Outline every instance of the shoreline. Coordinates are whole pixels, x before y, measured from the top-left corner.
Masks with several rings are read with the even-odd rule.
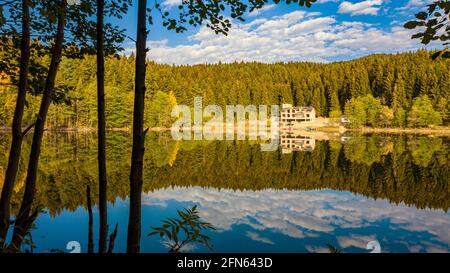
[[[350,129],[346,129],[346,131],[353,132],[359,132],[363,134],[370,133],[379,133],[400,134],[418,134],[437,135],[441,135],[450,136],[450,129],[449,127],[427,128],[378,128],[362,127],[364,128]]]
[[[59,133],[57,132],[66,133],[71,133],[69,132],[78,133],[95,133],[97,132],[97,128],[46,128],[44,132],[48,132]],[[108,132],[123,132],[127,133],[132,132],[132,128],[106,128],[107,133]],[[166,131],[170,131],[170,128],[160,128],[157,127],[153,128],[149,128],[149,131],[159,132]],[[0,133],[9,133],[13,130],[9,127],[0,127]],[[29,134],[35,130],[31,129],[29,133],[27,134]],[[25,129],[24,127],[23,130]]]
[[[357,128],[345,128],[341,126],[324,126],[326,127],[321,127],[313,128],[316,130],[308,131],[310,133],[318,132],[319,133],[338,133],[342,134],[346,132],[356,132],[364,134],[371,133],[405,134],[426,134],[441,135],[450,136],[450,127],[424,128],[373,128],[369,127]],[[61,133],[96,133],[98,128],[47,128],[44,132]],[[107,128],[106,131],[109,132],[121,132],[128,133],[132,132],[132,128]],[[156,132],[166,132],[171,131],[171,128],[159,127],[149,128],[149,131]],[[12,131],[10,127],[0,127],[0,133],[9,133]],[[296,128],[292,131],[303,131],[305,128]]]

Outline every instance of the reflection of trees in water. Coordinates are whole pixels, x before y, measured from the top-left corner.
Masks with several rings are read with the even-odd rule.
[[[198,186],[222,188],[259,190],[268,188],[283,189],[313,189],[328,188],[340,190],[347,190],[378,198],[386,198],[396,203],[403,202],[422,208],[430,207],[447,210],[450,205],[449,191],[450,169],[449,139],[443,138],[432,138],[424,136],[354,136],[344,143],[336,141],[317,141],[314,151],[306,153],[302,152],[281,155],[281,151],[273,152],[262,152],[258,143],[206,141],[175,142],[168,136],[149,133],[146,145],[146,155],[144,170],[144,191],[173,186]],[[57,214],[63,209],[73,210],[86,203],[85,194],[87,185],[91,185],[94,205],[98,203],[96,137],[91,134],[47,134],[44,140],[37,187],[36,204],[49,209],[50,214]],[[109,201],[113,202],[117,197],[126,198],[128,194],[128,176],[131,138],[125,133],[110,133],[107,142],[108,192]],[[19,188],[12,201],[12,212],[17,213],[24,188]],[[6,150],[2,148],[0,160],[2,167],[6,164]],[[29,150],[29,141],[23,144],[24,156]],[[7,138],[0,138],[0,147],[6,147]],[[26,171],[22,165],[18,177]]]
[[[88,253],[94,253],[94,232],[93,225],[94,219],[92,209],[92,199],[90,186],[88,185],[86,189],[86,198],[87,204],[86,202],[88,213]],[[107,240],[103,241],[100,238],[98,244],[99,246],[99,253],[112,253],[114,249],[116,239],[118,230],[118,224],[117,222],[115,228],[109,236],[109,243]],[[100,237],[102,232],[107,232],[106,233],[105,237],[107,237],[108,227],[107,225],[106,231],[100,230]],[[108,247],[106,250],[106,245],[108,242]],[[104,244],[104,246],[101,245]]]

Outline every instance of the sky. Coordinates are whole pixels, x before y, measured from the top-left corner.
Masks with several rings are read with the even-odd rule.
[[[411,35],[414,31],[403,29],[404,23],[414,18],[414,14],[423,9],[431,0],[318,0],[311,8],[301,7],[297,4],[274,4],[270,2],[262,9],[245,15],[246,22],[232,21],[233,25],[228,36],[218,35],[205,26],[191,27],[184,33],[178,34],[173,31],[165,30],[157,16],[154,25],[150,26],[148,59],[159,63],[174,64],[225,63],[239,61],[249,62],[254,61],[266,63],[298,61],[329,62],[354,59],[376,53],[393,53],[413,51],[423,47],[419,40],[412,40]],[[136,2],[123,19],[114,23],[126,29],[129,38],[123,45],[125,54],[130,54],[134,49],[133,37],[136,37],[137,7]],[[164,9],[174,12],[181,0],[162,0]],[[440,44],[432,44],[427,48],[439,48]]]

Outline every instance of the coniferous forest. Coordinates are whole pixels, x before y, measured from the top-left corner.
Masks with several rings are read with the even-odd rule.
[[[392,124],[401,127],[406,125],[406,116],[411,110],[415,98],[426,95],[442,118],[444,124],[448,124],[449,118],[448,112],[450,93],[450,60],[446,59],[434,60],[430,58],[431,52],[423,51],[390,55],[373,55],[356,60],[326,64],[314,63],[285,63],[271,64],[249,63],[213,64],[189,66],[174,66],[149,63],[146,80],[146,126],[171,126],[170,112],[174,104],[193,105],[194,96],[202,96],[204,105],[216,104],[220,106],[241,104],[246,105],[278,105],[284,103],[314,106],[319,116],[339,116],[345,112],[345,106],[351,99],[370,95],[379,100],[380,104],[389,107],[395,114],[402,108],[405,122]],[[94,56],[86,56],[80,59],[63,59],[57,78],[57,87],[61,91],[49,111],[48,127],[59,128],[94,128],[97,123],[96,100],[96,61]],[[107,128],[130,128],[132,123],[134,79],[134,56],[123,57],[109,58],[106,62],[105,78],[106,124]],[[0,125],[5,126],[11,123],[16,93],[14,87],[1,86],[0,101],[4,106],[0,111]],[[23,124],[32,124],[39,106],[40,96],[29,96]]]
[[[330,253],[341,251],[327,241],[355,241],[355,232],[366,238],[383,238],[388,250],[399,253],[405,249],[385,236],[397,232],[405,237],[407,251],[450,251],[449,216],[450,49],[450,0],[410,1],[401,6],[395,1],[239,0],[208,1],[88,0],[0,0],[0,253],[34,252],[33,235],[40,232],[41,250],[111,253],[116,249],[130,253],[153,250],[176,252],[196,250],[198,245],[213,251],[210,234],[223,237],[220,241],[228,252],[239,252],[243,236],[253,239],[253,251],[267,250],[261,244],[276,245],[268,236],[279,237],[280,233],[290,236],[277,250],[283,252],[294,249],[298,238],[309,252],[306,239],[318,240],[313,249],[327,247]],[[353,25],[354,30],[381,35],[380,41],[406,39],[406,43],[395,41],[396,46],[370,50],[364,48],[346,56],[331,52],[324,63],[269,60],[265,63],[252,62],[268,55],[246,62],[222,63],[205,53],[207,60],[197,65],[166,65],[171,61],[152,62],[149,53],[156,43],[184,46],[183,31],[190,42],[195,39],[187,33],[208,31],[241,42],[229,35],[236,22],[258,22],[255,16],[273,9],[270,22],[280,23],[282,17],[296,16],[297,25],[291,28],[289,40],[299,42],[298,50],[303,50],[303,40],[319,36],[340,36],[342,26]],[[182,141],[150,128],[169,128],[175,119],[171,115],[174,105],[193,106],[195,97],[202,97],[204,105],[280,105],[313,106],[329,133],[307,127],[299,133],[295,126],[278,130],[288,131],[272,152],[262,151],[258,140]],[[209,207],[197,199],[179,200],[173,196],[179,187],[192,188],[206,200],[230,201],[239,213],[226,229],[219,230],[199,216]],[[281,199],[282,208],[256,224],[259,212],[252,215],[248,209],[261,206],[254,201],[269,199],[263,195]],[[310,34],[308,28],[321,20],[312,19],[325,11],[334,35]],[[346,34],[344,40],[314,40],[310,59],[300,55],[279,60],[315,60],[315,44],[347,43],[354,36]],[[76,241],[58,240],[66,228],[84,235]],[[353,213],[363,203],[377,215],[372,219]],[[306,192],[289,204],[277,191]],[[252,201],[229,199],[232,190],[246,192]],[[158,189],[168,189],[168,204],[158,203]],[[305,210],[306,197],[319,201],[319,207]],[[387,15],[382,25],[372,24],[375,15]],[[382,133],[367,134],[364,127],[374,127]],[[172,218],[174,206],[194,206],[176,210],[179,218]],[[158,40],[171,30],[170,40]],[[361,130],[341,131],[343,125]],[[356,46],[375,40],[369,36]],[[207,188],[213,188],[219,193],[215,198]],[[350,240],[340,240],[345,229]],[[275,205],[269,200],[266,206],[271,211]],[[275,12],[276,6],[283,6],[280,15]],[[239,243],[227,249],[226,245],[233,241]],[[161,220],[162,227],[155,227],[155,220]],[[126,51],[130,40],[136,45]],[[322,236],[310,232],[318,228]],[[415,14],[407,15],[412,6]],[[372,240],[363,251],[374,245]],[[400,14],[401,20],[390,20]],[[315,6],[322,12],[310,11]],[[274,50],[284,51],[275,44]]]
[[[153,132],[147,135],[143,192],[150,193],[154,190],[173,187],[189,187],[198,186],[208,188],[261,191],[272,189],[306,190],[327,189],[350,191],[377,199],[387,199],[394,204],[405,203],[422,209],[431,208],[446,211],[450,208],[449,190],[450,168],[450,144],[448,138],[432,138],[425,136],[404,135],[400,136],[373,135],[367,136],[354,135],[348,142],[342,143],[338,140],[324,141],[316,141],[316,146],[313,152],[301,152],[283,155],[280,150],[270,153],[261,151],[259,144],[245,141],[173,141],[169,133]],[[38,179],[37,203],[48,209],[50,214],[57,215],[66,210],[75,210],[81,206],[85,206],[85,190],[88,185],[92,188],[94,205],[98,203],[98,188],[96,163],[95,134],[62,133],[46,135],[42,164]],[[108,191],[109,201],[114,202],[117,198],[126,199],[128,195],[127,173],[130,163],[128,159],[131,151],[124,143],[130,142],[129,134],[121,132],[111,132],[107,138],[108,178],[109,184]],[[12,201],[13,212],[17,212],[24,187],[24,180],[26,172],[26,155],[30,150],[29,138],[24,144],[24,152]],[[10,138],[3,136],[0,140],[0,155],[6,155]],[[6,156],[1,156],[0,162],[4,167]]]

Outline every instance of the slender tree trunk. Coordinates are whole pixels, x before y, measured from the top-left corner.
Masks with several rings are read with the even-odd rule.
[[[20,159],[22,142],[24,134],[22,132],[22,121],[28,85],[29,62],[30,58],[30,21],[29,0],[22,0],[22,34],[20,50],[21,51],[20,62],[20,70],[18,92],[13,120],[12,127],[12,141],[10,149],[9,158],[0,200],[0,246],[6,235],[9,226],[10,206],[10,202]]]
[[[87,199],[88,219],[88,253],[90,254],[94,253],[94,244],[93,220],[92,203],[90,186],[88,184],[86,191]]]
[[[24,238],[23,230],[20,227],[29,220],[31,213],[32,205],[36,190],[36,182],[41,145],[44,131],[46,118],[55,86],[55,80],[62,55],[62,50],[64,39],[64,30],[66,22],[66,10],[67,4],[66,0],[61,0],[61,7],[58,15],[57,32],[54,43],[50,65],[46,81],[38,116],[36,121],[30,154],[26,179],[25,190],[23,200],[15,223],[13,237],[13,242],[17,236],[17,238]],[[20,248],[20,245],[16,247]]]
[[[114,249],[115,243],[117,236],[118,228],[118,224],[117,222],[114,230],[113,233],[110,234],[109,241],[109,245],[107,253],[110,254],[112,254]]]
[[[133,142],[130,177],[130,210],[128,227],[127,250],[128,253],[138,253],[140,250],[141,224],[141,195],[143,180],[143,162],[145,134],[143,127],[144,115],[144,103],[146,87],[145,86],[146,62],[146,42],[147,38],[146,17],[146,10],[147,0],[139,0],[138,7],[138,19],[136,49],[136,65],[135,88],[134,113],[133,118]]]
[[[98,253],[105,253],[107,250],[106,242],[107,243],[108,228],[107,215],[107,184],[106,161],[106,132],[105,109],[104,78],[105,65],[104,54],[104,0],[97,0],[97,76],[98,118],[98,162],[99,184],[99,211],[100,215],[99,246]]]

